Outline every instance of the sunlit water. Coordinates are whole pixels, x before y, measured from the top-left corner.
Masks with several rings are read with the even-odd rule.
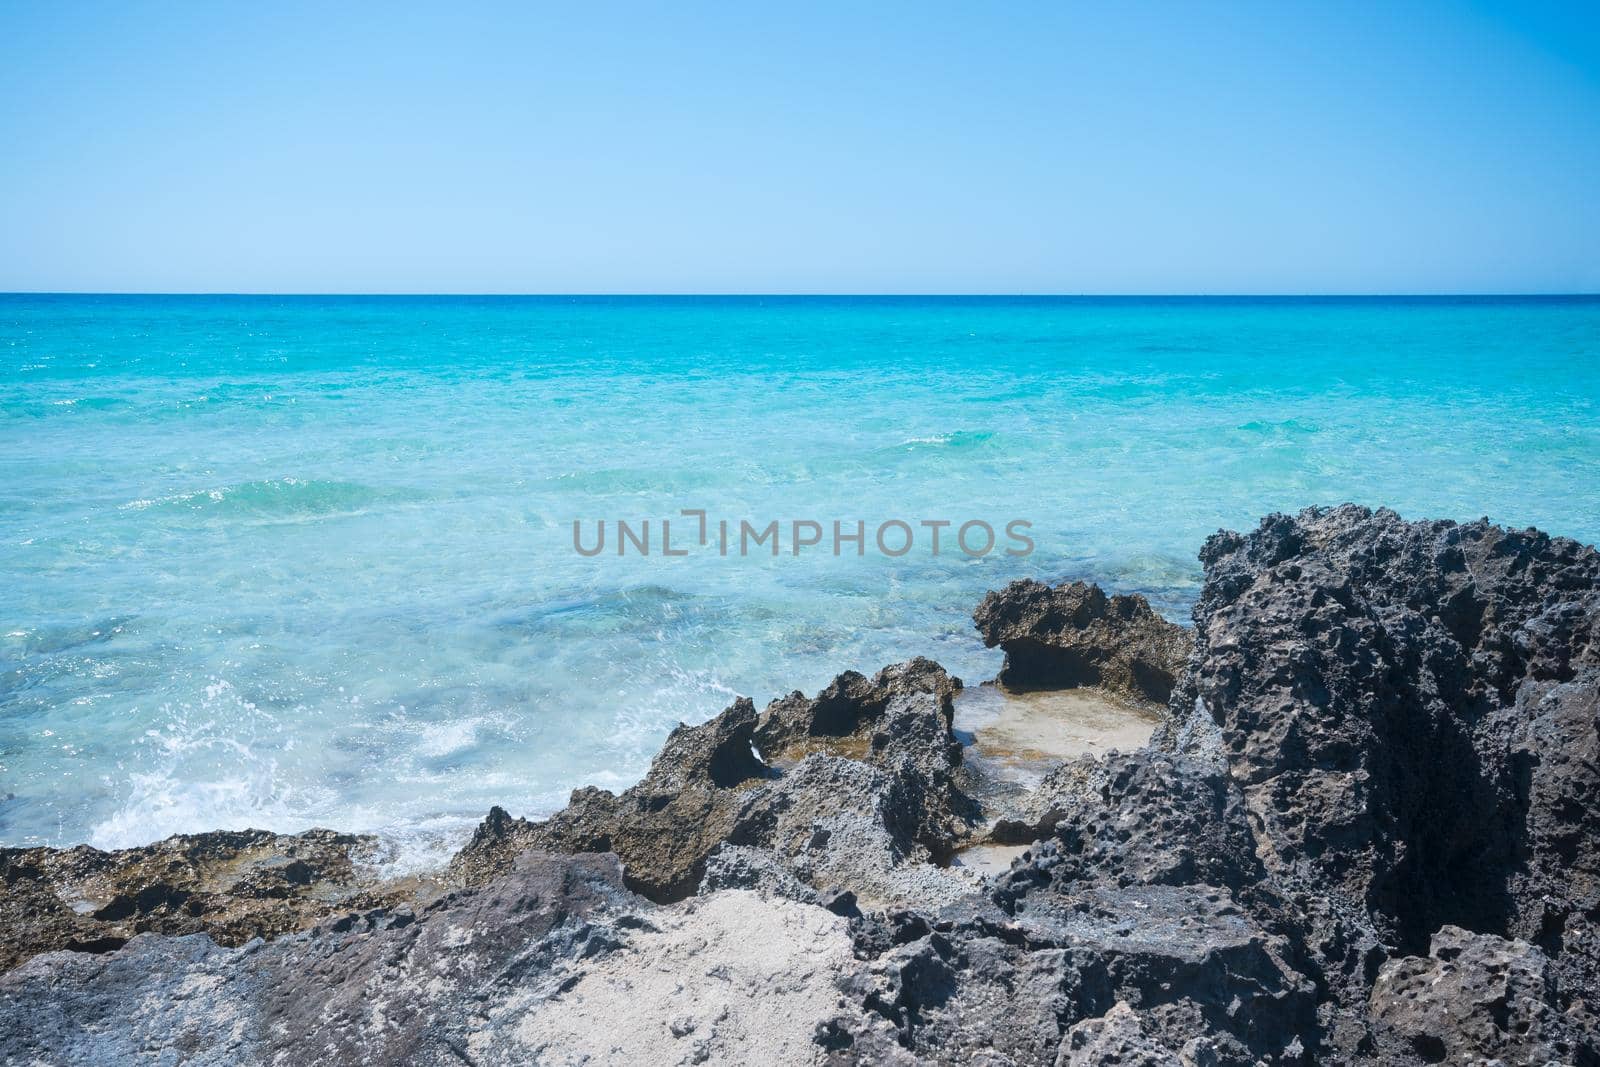
[[[523,814],[550,811],[577,784],[630,785],[673,724],[704,719],[741,693],[762,700],[922,653],[975,682],[997,669],[968,620],[982,592],[1018,576],[1081,577],[1148,594],[1175,619],[1193,602],[1202,538],[1272,511],[1353,499],[1418,516],[1489,517],[1594,541],[1600,534],[1600,302],[95,298],[0,298],[0,843],[136,844],[178,831],[247,826],[379,830],[410,862],[440,855],[493,803]],[[661,518],[686,507],[734,520],[1029,519],[1038,549],[1030,556],[841,556],[822,548],[796,556],[581,557],[571,549],[572,520]]]

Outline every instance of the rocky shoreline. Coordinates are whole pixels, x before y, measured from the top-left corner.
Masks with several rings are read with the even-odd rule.
[[[110,854],[92,849],[0,849],[0,1063],[908,1063],[1205,1065],[1327,1063],[1600,1063],[1600,552],[1568,540],[1480,523],[1414,522],[1352,506],[1266,518],[1251,534],[1217,533],[1201,549],[1206,581],[1190,629],[1165,622],[1139,597],[1109,596],[1094,586],[1020,582],[986,597],[974,617],[985,642],[1006,650],[1001,686],[1035,692],[1088,686],[1164,709],[1149,745],[1061,762],[1029,788],[996,789],[953,724],[962,683],[925,658],[837,679],[813,698],[795,692],[760,711],[743,698],[706,723],[673,731],[642,782],[620,794],[585,787],[551,819],[532,823],[495,808],[444,872],[384,883],[362,861],[372,841],[329,831],[204,833]],[[1021,847],[1007,869],[990,874],[958,862],[963,849]]]

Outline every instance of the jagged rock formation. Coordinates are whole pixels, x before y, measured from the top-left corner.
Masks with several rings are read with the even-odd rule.
[[[1222,765],[1248,812],[1256,848],[1271,882],[1298,901],[1308,958],[1340,1002],[1357,1003],[1385,958],[1426,952],[1432,935],[1447,923],[1490,934],[1520,936],[1558,952],[1554,969],[1571,999],[1594,996],[1597,855],[1590,814],[1600,797],[1600,766],[1586,757],[1596,746],[1595,697],[1600,664],[1600,553],[1571,541],[1486,523],[1404,522],[1395,513],[1348,507],[1267,518],[1251,535],[1218,534],[1201,550],[1208,580],[1195,611],[1197,651],[1171,703],[1177,718],[1168,743]],[[1368,1023],[1330,1012],[1328,1042],[1351,1055],[1374,1040]],[[1591,1047],[1574,1061],[1593,1062]]]
[[[1141,595],[1107,596],[1099,586],[1078,581],[1053,587],[1031,580],[1022,580],[987,595],[974,613],[974,621],[987,647],[1002,646],[1007,658],[996,681],[1013,690],[1060,689],[1089,686],[1165,704],[1190,652],[1190,632],[1160,617]]]
[[[852,671],[840,676],[812,700],[797,692],[773,703],[759,717],[749,699],[742,699],[705,724],[675,729],[642,782],[618,795],[592,788],[576,790],[568,807],[545,822],[526,822],[495,809],[451,865],[468,883],[492,875],[525,848],[567,852],[615,852],[623,859],[628,886],[656,901],[682,900],[699,886],[709,858],[722,843],[773,850],[818,890],[848,879],[852,892],[878,903],[955,897],[968,888],[965,882],[932,867],[928,861],[972,834],[977,810],[960,786],[961,747],[951,731],[952,697],[962,684],[930,660],[919,659],[882,670],[870,680]]]
[[[114,952],[45,954],[0,977],[0,1060],[123,1063],[173,1050],[196,1062],[589,1062],[1156,1065],[1559,1063],[1599,1067],[1600,826],[1600,553],[1572,542],[1475,523],[1417,522],[1349,506],[1267,518],[1252,534],[1220,533],[1206,543],[1192,657],[1173,686],[1167,723],[1143,750],[1062,764],[992,832],[950,727],[955,681],[928,660],[839,679],[812,700],[795,693],[758,714],[748,700],[671,737],[643,783],[619,795],[580,789],[567,810],[538,824],[494,812],[448,873],[462,887],[426,905],[358,912],[270,943],[220,949],[207,937],[138,937]],[[936,865],[948,849],[985,836],[1030,844],[1008,871],[986,879]],[[1133,649],[1150,633],[1139,612],[1105,607],[1072,633],[1092,632],[1100,685],[1121,633]],[[984,603],[1033,603],[1032,593]]]

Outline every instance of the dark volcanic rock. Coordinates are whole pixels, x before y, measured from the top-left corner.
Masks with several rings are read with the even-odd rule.
[[[1314,969],[1306,967],[1291,904],[1279,898],[1260,864],[1240,797],[1225,775],[1208,763],[1148,750],[1067,763],[1041,786],[1054,812],[1045,836],[991,883],[983,903],[962,902],[935,913],[909,912],[889,917],[887,932],[863,925],[861,954],[896,964],[908,951],[894,946],[921,933],[950,947],[942,958],[953,972],[947,989],[900,984],[887,1016],[897,1025],[898,1043],[930,1062],[961,1064],[987,1047],[1005,1052],[1004,1063],[1089,1063],[1124,1046],[1135,1062],[1231,1064],[1296,1063],[1321,1036]],[[862,1001],[883,1015],[888,993],[873,990]]]
[[[1595,709],[1600,553],[1567,540],[1476,523],[1404,522],[1395,513],[1348,506],[1269,518],[1251,535],[1217,534],[1204,547],[1207,584],[1195,610],[1198,648],[1170,704],[1175,717],[1164,743],[1223,763],[1243,799],[1266,875],[1303,908],[1303,938],[1335,1000],[1353,1006],[1387,954],[1419,954],[1446,924],[1490,934],[1523,936],[1555,953],[1555,968],[1592,999],[1597,960],[1589,916],[1595,913],[1594,803],[1600,798]],[[1338,1020],[1337,1048],[1369,1040]]]
[[[1219,533],[1203,549],[1208,581],[1195,613],[1201,639],[1193,666],[1173,700],[1175,713],[1210,717],[1219,727],[1231,777],[1244,794],[1265,863],[1276,874],[1336,896],[1341,904],[1375,917],[1386,940],[1416,951],[1446,922],[1483,930],[1504,929],[1520,909],[1509,884],[1527,841],[1525,826],[1556,814],[1531,811],[1519,779],[1541,778],[1547,792],[1581,802],[1597,795],[1594,765],[1567,756],[1575,745],[1593,745],[1592,676],[1551,703],[1516,704],[1521,686],[1571,681],[1597,654],[1578,616],[1595,613],[1600,554],[1569,541],[1479,524],[1405,523],[1395,514],[1349,507],[1269,518],[1251,537]]]
[[[1423,1061],[1457,1063],[1496,1061],[1512,1064],[1579,1064],[1591,1067],[1600,1060],[1584,1029],[1594,1024],[1586,1009],[1565,1013],[1548,960],[1538,948],[1522,942],[1447,926],[1434,934],[1428,958],[1409,957],[1387,963],[1379,974],[1370,998],[1374,1016],[1402,1036]]]
[[[928,1058],[1035,1035],[1006,1054],[1015,1062],[1043,1062],[1057,1022],[1057,1057],[1069,1062],[1074,1045],[1102,1039],[1150,1059],[1169,1054],[1193,1062],[1423,1062],[1499,1056],[1510,1062],[1592,1062],[1597,1045],[1588,1007],[1599,994],[1596,808],[1600,801],[1599,553],[1572,542],[1475,523],[1406,523],[1391,513],[1347,507],[1268,518],[1253,535],[1218,534],[1203,551],[1208,583],[1196,611],[1196,650],[1170,701],[1171,718],[1148,750],[1063,765],[1036,792],[1024,820],[995,828],[1010,840],[1045,837],[992,886],[991,899],[1029,933],[981,967],[962,966],[981,943],[971,920],[952,920],[950,911],[901,914],[888,934],[863,928],[863,955],[897,961],[920,929],[947,944],[937,957],[954,978],[900,984],[893,998],[898,1044]],[[1218,1005],[1247,986],[1236,973],[1203,978],[1178,969],[1153,990],[1122,985],[1033,1014],[1005,991],[1055,989],[1042,952],[1072,939],[1036,931],[1065,906],[1112,917],[1129,912],[1114,894],[1168,888],[1204,894],[1234,910],[1272,952],[1250,970],[1275,1005],[1270,1026],[1243,1027]],[[991,596],[978,616],[987,636],[1067,629],[1024,621],[1047,613],[1052,592],[1039,585],[1012,597]],[[1449,923],[1476,931],[1466,967],[1413,958]],[[1106,612],[1076,606],[1088,593],[1076,589],[1063,609],[1087,633]],[[1110,941],[1073,960],[1080,978],[1110,960]],[[979,1020],[984,1011],[1016,1021],[1015,1034],[990,1035]],[[1003,624],[995,620],[1008,601],[1031,606]],[[1117,1001],[1133,1015],[1097,1024]],[[1184,928],[1158,921],[1178,951]],[[1201,941],[1219,932],[1203,921],[1192,930]],[[1164,910],[1152,904],[1132,936]],[[1072,681],[1093,677],[1074,664]],[[1010,670],[1036,662],[1012,656]]]
[[[228,950],[205,938],[136,937],[120,950],[40,955],[0,979],[0,1060],[105,1063],[182,1058],[204,1063],[826,1062],[832,1064],[1259,1065],[1600,1062],[1600,646],[1600,554],[1571,542],[1479,523],[1406,523],[1391,513],[1346,507],[1268,518],[1251,535],[1219,534],[1207,541],[1193,647],[1154,743],[1136,752],[1061,764],[1000,824],[972,798],[951,722],[957,682],[928,660],[838,678],[813,699],[795,693],[758,712],[741,700],[707,724],[675,730],[642,783],[619,795],[585,788],[554,818],[534,824],[494,810],[450,868],[460,889],[425,906],[352,910],[337,856],[301,857],[338,904],[301,901],[301,867],[244,862],[248,875],[147,873],[152,894],[125,880],[79,915],[68,853],[6,854],[7,914],[38,918],[39,945],[60,945],[122,922],[108,949],[142,920],[238,938],[320,920],[316,929]],[[1008,684],[1096,684],[1149,695],[1168,683],[1190,639],[1141,603],[1088,588],[1018,583],[979,608],[980,626],[1008,650]],[[1007,871],[986,879],[936,865],[953,847],[981,839],[1029,845]]]
[[[1055,1067],[1102,1067],[1111,1063],[1123,1067],[1180,1067],[1181,1061],[1148,1034],[1136,1012],[1126,1002],[1119,1002],[1103,1016],[1078,1022],[1069,1031],[1059,1050]]]
[[[1592,1002],[1600,991],[1600,670],[1587,668],[1566,682],[1535,682],[1522,686],[1515,705],[1503,716],[1509,718],[1509,770],[1514,801],[1513,854],[1505,886],[1517,906],[1507,926],[1510,934],[1533,941],[1555,955],[1554,967],[1567,988],[1589,990]]]
[[[360,872],[352,856],[374,842],[369,838],[317,829],[290,836],[250,830],[175,836],[148,846],[108,852],[89,847],[0,849],[0,971],[35,954],[50,950],[109,951],[143,931],[177,935],[207,931],[219,944],[232,945],[303,928],[336,911],[378,906],[395,898],[396,887],[379,885]]]
[[[1054,587],[1026,579],[987,595],[974,613],[974,621],[987,647],[1002,646],[1007,659],[996,681],[1013,690],[1060,689],[1089,685],[1165,704],[1192,648],[1188,630],[1162,619],[1141,595],[1107,596],[1098,586],[1079,581]]]
[[[919,1062],[964,1063],[1053,1063],[1064,1050],[1064,1032],[1078,1022],[1103,1016],[1120,1002],[1136,1005],[1151,1046],[1175,1054],[1198,1041],[1211,1062],[1250,1064],[1261,1058],[1296,1058],[1298,1036],[1314,1025],[1314,987],[1284,961],[1285,942],[1262,929],[1221,888],[1192,886],[1078,886],[1064,892],[1042,892],[1000,908],[988,902],[959,904],[935,916],[901,912],[862,926],[862,948],[875,962],[847,991],[864,1006],[862,1061],[871,1062],[873,1025],[883,1019],[895,1028],[898,1044],[916,1054]],[[855,1037],[842,1019],[840,1029]]]
[[[1030,887],[1043,880],[1059,888],[1085,881],[1103,881],[1118,885],[1209,884],[1249,894],[1265,879],[1241,799],[1225,777],[1187,758],[1148,750],[1130,754],[1114,753],[1100,760],[1085,758],[1066,765],[1042,785],[1040,792],[1060,788],[1063,779],[1074,782],[1068,795],[1055,794],[1056,816],[1029,857],[995,880],[997,899],[1006,900],[1018,885]]]

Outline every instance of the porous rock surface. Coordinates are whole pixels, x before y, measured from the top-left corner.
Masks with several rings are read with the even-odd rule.
[[[330,914],[385,903],[394,894],[363,873],[357,856],[375,843],[371,838],[316,829],[291,836],[247,829],[175,836],[151,845],[107,852],[85,845],[66,849],[0,848],[0,971],[44,950],[67,948],[106,952],[144,931],[177,936],[206,930],[221,944],[234,945],[303,928]]]
[[[1354,1011],[1382,964],[1398,956],[1425,955],[1436,932],[1447,925],[1531,942],[1554,954],[1550,970],[1562,1003],[1594,1000],[1597,952],[1592,915],[1600,914],[1600,839],[1592,833],[1600,788],[1595,709],[1600,676],[1600,553],[1569,540],[1479,523],[1405,522],[1392,512],[1347,507],[1268,517],[1252,535],[1216,534],[1201,551],[1207,580],[1195,612],[1197,650],[1170,703],[1175,716],[1163,740],[1180,753],[1221,767],[1243,803],[1267,881],[1295,903],[1294,926],[1317,978],[1326,985],[1325,1041],[1342,1055],[1354,1056],[1385,1037],[1384,1027]],[[1572,1053],[1572,1062],[1597,1062],[1592,1037]]]
[[[1034,580],[1020,580],[986,596],[974,613],[974,621],[987,647],[1001,646],[1007,656],[997,681],[1007,688],[1020,691],[1092,686],[1165,704],[1192,647],[1190,632],[1156,614],[1144,597],[1136,594],[1108,596],[1098,585],[1077,581],[1052,587]]]
[[[848,671],[811,700],[797,692],[772,703],[763,715],[745,698],[704,724],[675,729],[642,782],[618,795],[595,788],[576,789],[567,808],[544,822],[527,822],[495,809],[451,866],[470,882],[526,848],[573,852],[614,852],[622,858],[629,887],[663,903],[690,896],[701,882],[711,853],[724,843],[774,851],[820,889],[845,880],[856,894],[877,902],[954,898],[969,886],[929,862],[972,834],[978,808],[963,790],[961,747],[951,731],[952,697],[962,684],[930,660],[918,659],[884,669],[871,679]]]
[[[1211,537],[1188,663],[1173,682],[1167,721],[1145,749],[1062,764],[999,826],[973,790],[950,724],[955,681],[927,660],[839,679],[815,698],[791,695],[758,714],[748,701],[672,736],[643,782],[620,795],[581,789],[568,809],[541,823],[494,812],[448,872],[459,888],[430,903],[355,911],[271,942],[219,948],[209,936],[139,936],[113,952],[46,952],[0,978],[0,1062],[461,1063],[1173,1064],[1599,1064],[1600,886],[1600,553],[1570,541],[1478,523],[1405,522],[1392,513],[1348,506],[1266,518],[1255,532]],[[949,850],[983,838],[1029,843],[1010,869],[986,879],[936,863]],[[1116,632],[1101,614],[1099,642],[1110,647]]]
[[[1428,958],[1407,957],[1384,964],[1370,996],[1374,1017],[1403,1035],[1425,1060],[1463,1064],[1475,1060],[1522,1064],[1574,1063],[1593,1039],[1585,1033],[1594,1025],[1586,1005],[1576,1004],[1565,1010],[1546,955],[1530,943],[1445,926],[1433,936]]]
[[[485,1062],[528,1062],[528,1047],[516,1032],[525,1015],[560,987],[566,963],[613,950],[648,925],[649,907],[624,889],[615,856],[551,857],[528,853],[487,885],[447,895],[426,908],[361,912],[266,944],[258,940],[223,949],[204,933],[172,938],[141,934],[119,950],[98,956],[64,951],[37,956],[0,980],[0,1061],[75,1064],[462,1063],[476,1046]]]

